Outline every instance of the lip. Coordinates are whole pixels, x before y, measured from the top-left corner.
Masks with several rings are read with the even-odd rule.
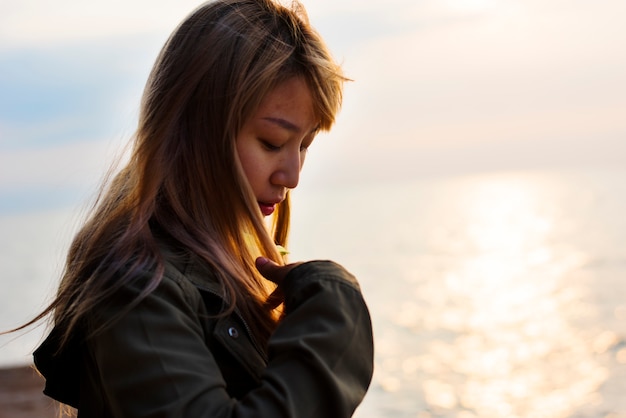
[[[268,216],[272,214],[275,210],[276,203],[272,203],[258,202],[259,207],[261,211],[264,216]]]

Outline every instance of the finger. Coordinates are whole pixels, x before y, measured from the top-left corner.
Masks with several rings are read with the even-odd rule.
[[[264,257],[258,257],[255,262],[255,264],[259,272],[267,279],[279,285],[281,284],[289,272],[294,268],[300,264],[302,264],[301,262],[288,264],[289,265],[280,265],[271,260]]]
[[[270,309],[274,309],[281,305],[284,301],[284,295],[281,289],[280,288],[276,288],[270,295],[266,301],[266,306]]]
[[[261,274],[265,278],[277,284],[281,284],[288,271],[284,271],[284,266],[281,266],[269,259],[264,257],[258,257],[255,262],[257,269]]]

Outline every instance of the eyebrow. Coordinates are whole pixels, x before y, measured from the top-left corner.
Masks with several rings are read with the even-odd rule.
[[[282,128],[295,133],[299,133],[303,130],[299,126],[287,120],[281,118],[269,117],[264,117],[263,120],[265,120],[281,127]],[[318,124],[312,131],[311,133],[314,133],[318,131],[320,127]]]

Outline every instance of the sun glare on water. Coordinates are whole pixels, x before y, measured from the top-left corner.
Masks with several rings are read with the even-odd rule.
[[[581,408],[599,403],[598,390],[608,377],[608,371],[597,357],[614,343],[615,335],[582,330],[577,326],[578,319],[593,317],[594,313],[587,303],[586,290],[575,278],[588,259],[588,254],[567,243],[566,232],[571,222],[559,201],[559,185],[538,177],[511,174],[465,178],[436,188],[428,196],[432,213],[414,212],[419,224],[403,224],[396,237],[403,233],[425,239],[427,252],[407,252],[397,263],[411,270],[394,298],[399,302],[389,307],[390,323],[377,325],[381,335],[377,349],[381,361],[377,377],[383,390],[398,395],[412,387],[420,393],[403,410],[424,409],[444,418],[454,411],[462,411],[465,417],[528,417],[565,418]],[[420,210],[418,205],[405,208],[406,213]]]
[[[468,184],[461,198],[465,228],[465,255],[455,267],[444,274],[447,304],[446,313],[431,326],[455,331],[459,335],[451,344],[436,340],[431,346],[431,354],[436,362],[456,373],[467,376],[466,380],[455,389],[455,400],[466,408],[479,412],[479,416],[501,416],[566,417],[578,404],[587,402],[606,376],[606,372],[593,361],[593,351],[568,321],[579,308],[577,289],[566,285],[565,278],[568,272],[584,262],[583,256],[552,245],[551,235],[559,220],[554,213],[544,206],[550,190],[523,178],[493,179]],[[435,379],[425,386],[425,394],[430,403],[441,404],[440,393]],[[439,406],[449,406],[449,400]]]

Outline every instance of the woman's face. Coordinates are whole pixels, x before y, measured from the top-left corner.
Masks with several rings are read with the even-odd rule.
[[[311,93],[305,81],[295,76],[281,84],[265,96],[258,109],[244,125],[236,139],[236,149],[248,181],[252,188],[260,209],[264,216],[272,215],[276,204],[285,199],[287,190],[297,186],[301,169],[304,162],[307,149],[311,144],[317,132],[319,124],[314,114]]]

